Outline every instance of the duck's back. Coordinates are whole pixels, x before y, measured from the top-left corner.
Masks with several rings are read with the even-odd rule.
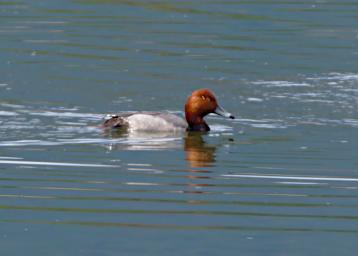
[[[184,119],[176,115],[170,113],[156,112],[138,112],[136,113],[116,115],[105,121],[104,126],[107,128],[120,128],[122,127],[130,130],[143,131],[171,131],[182,130],[186,129],[187,125]]]

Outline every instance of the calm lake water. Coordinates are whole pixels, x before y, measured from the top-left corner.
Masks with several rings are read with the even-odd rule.
[[[283,1],[151,1],[79,0],[45,1],[0,1],[0,255],[279,255],[356,255],[358,228],[358,162],[357,158],[358,100],[358,2],[354,0]],[[211,115],[207,119],[213,130],[207,134],[106,133],[98,128],[105,114],[139,110],[168,111],[182,115],[184,102],[191,91],[203,87],[212,88],[223,106],[238,118],[228,121]]]

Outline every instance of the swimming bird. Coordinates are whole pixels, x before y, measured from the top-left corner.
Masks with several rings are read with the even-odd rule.
[[[197,89],[188,98],[185,105],[185,120],[182,118],[174,114],[162,112],[146,112],[146,111],[113,115],[109,115],[103,124],[103,127],[107,129],[122,128],[137,131],[175,131],[179,130],[196,131],[211,131],[204,119],[205,116],[212,113],[228,118],[234,119],[233,115],[225,110],[218,104],[214,93],[207,89]]]

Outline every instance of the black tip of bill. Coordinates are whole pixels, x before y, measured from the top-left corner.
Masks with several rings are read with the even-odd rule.
[[[219,106],[218,105],[214,112],[215,113],[221,116],[232,119],[235,119],[235,117],[230,113],[226,111],[226,110]]]

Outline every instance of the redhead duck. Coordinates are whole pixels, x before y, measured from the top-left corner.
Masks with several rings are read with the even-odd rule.
[[[185,115],[186,121],[182,118],[176,115],[170,113],[152,112],[139,112],[116,115],[109,115],[103,124],[104,128],[110,129],[115,128],[122,128],[139,131],[174,131],[178,130],[197,131],[211,131],[204,119],[205,116],[211,113],[214,113],[224,117],[234,119],[234,116],[219,106],[214,94],[208,89],[200,89],[193,92],[188,98],[185,105]]]

